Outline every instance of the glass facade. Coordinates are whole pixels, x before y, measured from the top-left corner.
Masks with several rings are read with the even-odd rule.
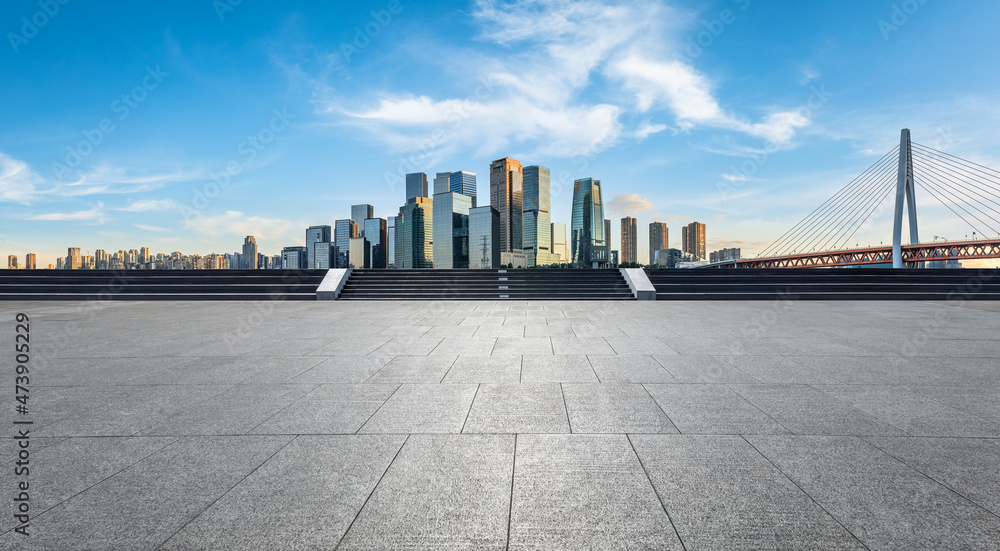
[[[369,247],[368,240],[362,237],[355,237],[350,239],[349,259],[351,268],[363,269],[370,267]]]
[[[312,244],[312,263],[311,268],[316,269],[329,269],[337,267],[339,249],[334,243],[328,242],[317,242]]]
[[[491,163],[490,176],[490,201],[492,206],[498,210],[500,218],[500,230],[499,239],[501,252],[521,252],[522,246],[523,187],[522,172],[522,166],[520,162],[509,158],[502,158]]]
[[[498,237],[500,229],[500,220],[498,211],[491,206],[484,206],[470,209],[469,214],[469,229],[468,233],[469,253],[469,268],[478,269],[485,269],[498,268],[500,264],[500,253]]]
[[[365,220],[365,229],[364,236],[368,243],[368,253],[370,260],[369,267],[375,269],[385,269],[388,267],[387,242],[387,223],[385,219],[381,218],[371,218]]]
[[[428,183],[426,173],[412,173],[406,175],[405,179],[406,191],[406,199],[408,203],[412,199],[419,197],[428,197]]]
[[[373,213],[374,209],[372,205],[366,204],[359,205],[353,205],[351,208],[351,219],[357,224],[358,228],[359,236],[364,237],[364,222],[366,219],[373,218]]]
[[[451,172],[438,172],[433,182],[433,195],[437,195],[442,193],[446,193],[452,191],[451,186]]]
[[[573,264],[579,267],[600,267],[606,265],[609,260],[609,248],[605,241],[605,231],[603,201],[600,181],[589,178],[574,181],[574,196],[571,229],[571,254]]]
[[[337,262],[334,268],[345,268],[349,267],[349,255],[350,239],[358,236],[359,231],[356,223],[351,219],[345,219],[335,221],[335,244],[338,250]]]
[[[306,251],[306,263],[304,267],[315,268],[312,254],[313,244],[321,242],[332,242],[332,228],[327,225],[319,225],[317,226],[310,226],[306,231],[305,247]]]
[[[527,259],[527,266],[548,265],[555,262],[551,257],[550,168],[534,165],[523,168],[523,192],[522,247]]]
[[[393,216],[388,218],[387,222],[386,245],[387,267],[394,268],[396,265],[395,255],[396,245],[396,230],[395,226],[397,217]]]
[[[470,197],[472,201],[472,208],[477,207],[477,177],[475,173],[466,171],[449,172],[450,176],[449,191],[453,193],[458,193]]]
[[[565,263],[569,263],[569,258],[566,237],[566,225],[563,223],[551,223],[551,253],[559,258],[554,258],[554,262]]]
[[[397,266],[404,269],[433,268],[433,225],[432,214],[433,200],[425,197],[416,197],[400,209],[400,213],[397,219]]]
[[[433,256],[435,268],[468,268],[469,258],[469,212],[472,207],[472,198],[461,194],[449,192],[434,196],[433,213]]]
[[[286,247],[282,249],[281,258],[281,268],[286,269],[302,269],[308,267],[307,260],[307,247],[296,247]]]

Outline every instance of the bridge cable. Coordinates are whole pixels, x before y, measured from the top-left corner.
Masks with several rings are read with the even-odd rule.
[[[886,178],[886,180],[878,183],[882,184],[875,188],[864,198],[859,201],[844,220],[833,229],[832,235],[829,230],[822,235],[821,239],[826,238],[822,245],[815,247],[824,252],[830,243],[839,241],[839,237],[847,232],[862,216],[870,206],[872,201],[876,201],[884,194],[887,187],[894,185],[892,181],[897,178]]]
[[[936,191],[942,195],[947,195],[943,191],[925,181],[918,183],[923,187],[933,196],[977,232],[982,233],[980,228],[976,226],[960,215],[953,209],[940,197],[933,192]],[[969,212],[959,203],[952,203],[957,207],[964,212],[974,218],[982,224],[992,230],[993,228],[990,227],[973,214]],[[917,183],[918,182],[915,178],[913,182]]]
[[[957,161],[983,169],[985,171],[978,170],[976,171],[994,178],[1000,178],[1000,171],[947,153],[912,141],[911,144],[920,148],[939,155],[954,159]]]
[[[891,194],[892,190],[896,187],[896,182],[889,180],[874,194],[870,198],[867,202],[863,204],[857,215],[852,217],[848,224],[845,224],[846,228],[840,230],[826,242],[822,246],[824,250],[837,250],[844,249],[852,236],[863,227],[866,222]],[[853,226],[853,231],[850,231]]]
[[[886,191],[881,200],[876,203],[874,208],[869,213],[857,228],[844,240],[843,244],[838,247],[839,249],[843,249],[848,246],[850,241],[859,229],[861,229],[882,203],[892,196],[895,189],[895,183],[893,183],[888,186]]]
[[[992,215],[1000,216],[1000,212],[991,208],[981,201],[976,200],[976,196],[985,198],[989,201],[997,204],[987,196],[972,191],[962,184],[941,173],[934,171],[935,176],[936,175],[943,179],[935,182],[943,189],[947,191],[952,191],[951,195],[965,201],[967,205],[973,208],[1000,225],[1000,220]],[[948,187],[949,184],[961,189],[961,191]]]

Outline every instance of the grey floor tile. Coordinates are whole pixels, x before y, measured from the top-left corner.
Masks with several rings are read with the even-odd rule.
[[[273,549],[332,549],[337,545],[399,450],[406,436],[401,435],[358,435],[354,436],[305,436],[297,438],[167,541],[161,549],[216,549],[220,550]]]
[[[606,337],[605,340],[615,351],[618,355],[673,355],[677,353],[662,340],[654,337],[620,338],[622,337]]]
[[[543,549],[550,550],[571,549],[683,549],[627,438],[623,435],[518,435],[511,511],[509,550]]]
[[[737,368],[721,357],[706,355],[676,356],[666,355],[655,355],[654,357],[678,382],[685,383],[756,383],[759,381]]]
[[[459,356],[446,375],[443,381],[445,383],[516,383],[520,381],[522,359],[521,355],[503,356],[477,356]]]
[[[866,545],[873,549],[990,549],[1000,540],[1000,518],[858,438],[841,437],[748,436],[748,441]]]
[[[865,549],[862,544],[743,439],[735,436],[701,436],[633,435],[630,439],[652,483],[687,549],[776,549],[797,549],[807,551],[818,549]]]
[[[496,344],[493,350],[493,355],[553,354],[551,339],[548,337],[504,337],[502,336],[497,338]]]
[[[534,354],[522,356],[521,382],[528,383],[555,382],[598,382],[597,377],[586,355],[540,355]]]
[[[646,384],[646,388],[679,431],[684,434],[788,434],[787,430],[761,410],[724,385],[716,384]]]
[[[563,388],[572,432],[577,433],[677,433],[675,427],[642,385],[621,383],[605,383],[603,384],[564,384]]]
[[[457,359],[457,355],[435,355],[425,356],[401,355],[395,357],[379,371],[374,374],[365,382],[372,383],[439,383]]]
[[[395,384],[328,384],[319,386],[292,404],[271,416],[252,430],[252,434],[352,434],[357,432],[385,402],[399,386]]]
[[[732,389],[783,426],[795,434],[806,435],[826,435],[897,436],[906,434],[903,430],[853,407],[821,391],[807,385],[731,385]]]
[[[361,433],[460,433],[469,412],[478,385],[470,384],[403,384],[370,419],[360,430]]]
[[[674,338],[661,338],[662,341],[679,354],[684,355],[706,355],[719,356],[740,355],[742,352],[729,347],[718,340],[702,337],[678,337]]]
[[[676,383],[677,381],[662,365],[649,355],[618,355],[614,356],[602,355],[593,355],[588,357],[599,380],[603,383]]]
[[[495,346],[497,337],[445,337],[442,341],[431,353],[431,355],[462,355],[469,356],[473,355],[486,356],[491,355]]]
[[[484,384],[480,386],[463,431],[465,433],[569,433],[569,426],[564,399],[560,385],[556,383],[525,383],[521,384]]]
[[[802,356],[772,355],[753,355],[749,356],[727,356],[722,358],[745,374],[762,383],[787,384],[836,384],[837,380],[814,369],[814,358]],[[847,363],[851,360],[843,360]]]
[[[374,353],[381,355],[425,355],[429,354],[440,344],[443,339],[437,337],[433,338],[413,337],[393,337],[393,338],[375,350]]]
[[[241,385],[185,409],[142,431],[143,435],[153,436],[176,435],[237,435],[246,434],[258,425],[313,390],[316,385]]]
[[[603,338],[554,337],[553,337],[552,338],[552,346],[555,354],[576,354],[599,355],[616,355],[615,350],[611,348]]]
[[[412,435],[407,440],[337,549],[466,549],[471,550],[506,549],[514,452],[514,435]]]
[[[365,382],[392,360],[395,356],[365,355],[350,355],[344,354],[323,359],[319,364],[295,377],[291,382],[298,383],[360,383]]]

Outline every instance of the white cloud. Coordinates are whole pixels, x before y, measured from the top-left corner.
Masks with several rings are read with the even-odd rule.
[[[41,188],[46,185],[43,177],[37,174],[24,162],[8,156],[0,152],[0,202],[7,202],[28,203],[44,192]]]
[[[227,211],[222,214],[215,215],[203,213],[186,219],[184,225],[185,229],[204,235],[216,238],[227,235],[240,236],[254,235],[258,242],[265,240],[287,242],[301,242],[301,228],[305,226],[300,223],[282,219],[248,215],[238,211]]]
[[[170,229],[144,224],[134,224],[134,227],[146,231],[162,233],[166,233],[171,231]]]
[[[125,207],[116,208],[115,210],[127,212],[138,212],[159,211],[172,210],[178,208],[178,204],[176,201],[167,199],[161,200],[144,200],[132,201]]]
[[[672,124],[683,131],[703,127],[734,131],[777,143],[786,143],[811,121],[794,111],[769,113],[756,123],[725,111],[716,97],[713,84],[693,66],[677,59],[676,14],[666,3],[625,0],[477,0],[471,18],[479,30],[479,40],[488,43],[485,51],[464,52],[468,58],[476,56],[477,64],[466,71],[469,83],[480,82],[476,92],[465,98],[382,92],[358,98],[335,97],[328,87],[319,89],[318,111],[354,123],[398,152],[421,151],[430,158],[456,149],[477,149],[479,154],[509,153],[512,146],[529,154],[568,157],[615,145],[624,137],[640,140],[669,128],[663,121],[651,121],[650,116],[672,118]],[[629,121],[644,113],[647,117],[638,124]],[[454,65],[454,57],[440,63]]]
[[[104,212],[104,207],[102,203],[99,203],[89,210],[64,213],[49,213],[25,216],[25,219],[39,221],[63,221],[92,222],[98,224],[104,224],[106,220]]]
[[[608,215],[615,214],[625,216],[632,216],[655,209],[654,204],[646,198],[636,194],[626,194],[622,195],[618,195],[605,203],[606,208]]]

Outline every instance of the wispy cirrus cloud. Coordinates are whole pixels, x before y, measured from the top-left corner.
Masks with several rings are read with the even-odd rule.
[[[723,109],[715,93],[715,84],[690,63],[680,60],[676,34],[685,30],[677,24],[677,10],[665,2],[641,2],[629,0],[477,0],[471,15],[483,46],[466,52],[478,61],[468,72],[468,80],[482,83],[470,97],[438,97],[386,90],[358,98],[331,95],[327,88],[319,93],[318,111],[361,127],[372,137],[400,152],[423,150],[429,155],[473,147],[484,155],[517,149],[537,155],[568,157],[608,147],[630,138],[640,140],[672,128],[676,133],[704,127],[734,132],[780,144],[788,143],[812,121],[800,112],[775,110],[754,121]],[[428,139],[437,130],[440,137]]]
[[[104,209],[103,203],[99,203],[88,210],[69,212],[48,213],[29,215],[24,217],[25,220],[43,221],[61,221],[84,222],[90,222],[96,224],[104,224],[107,219]]]

